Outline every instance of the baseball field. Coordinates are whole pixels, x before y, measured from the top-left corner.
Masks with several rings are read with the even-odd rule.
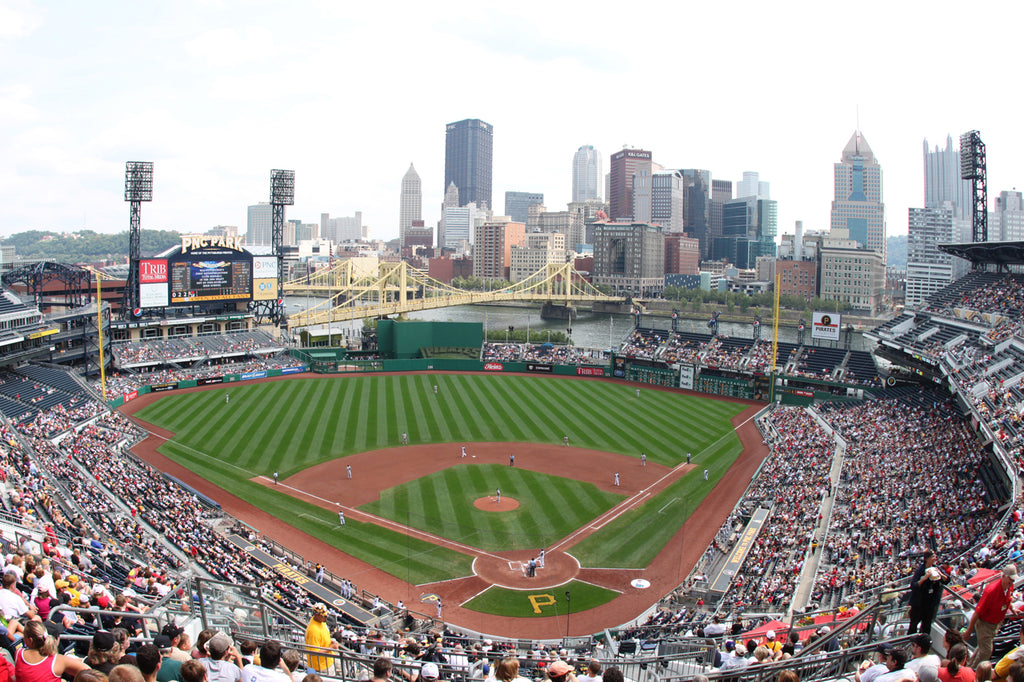
[[[526,376],[424,373],[401,375],[353,375],[225,385],[216,389],[158,396],[134,415],[174,436],[160,444],[159,452],[198,476],[300,531],[420,591],[481,574],[485,562],[518,566],[543,548],[576,562],[563,584],[584,569],[643,571],[657,557],[743,452],[734,421],[750,405],[664,390],[642,389],[618,382]],[[466,608],[502,616],[536,616],[535,599],[518,609],[505,598],[489,598],[483,588],[460,599]],[[623,591],[607,584],[599,589],[580,589],[572,611],[589,609],[616,598]],[[498,589],[520,589],[518,574],[507,579],[483,579]],[[346,525],[339,525],[338,509],[346,512]]]

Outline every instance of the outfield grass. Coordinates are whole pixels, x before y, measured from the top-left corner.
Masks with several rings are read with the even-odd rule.
[[[407,525],[428,530],[437,535],[489,551],[497,551],[546,547],[608,510],[626,497],[622,495],[603,491],[592,484],[498,464],[461,464],[382,492],[380,500],[360,506],[361,510]],[[473,503],[478,498],[493,495],[498,487],[504,496],[516,499],[521,504],[517,509],[499,514],[476,508]]]
[[[163,453],[221,487],[350,554],[414,584],[467,575],[468,556],[410,540],[407,536],[378,528],[352,524],[351,533],[327,530],[332,513],[247,480],[279,470],[283,478],[319,463],[355,453],[398,445],[404,431],[412,443],[531,442],[559,443],[568,434],[572,445],[639,457],[644,451],[650,461],[674,467],[692,451],[700,474],[705,464],[711,471],[710,489],[739,453],[739,444],[729,420],[744,409],[741,405],[664,391],[643,390],[637,399],[636,385],[546,377],[412,374],[296,379],[255,384],[232,384],[221,389],[167,395],[138,413],[139,417],[176,433],[175,439],[160,448]],[[649,512],[653,501],[640,508],[649,513],[631,513],[583,543],[589,565],[625,565],[621,556],[653,557],[696,505],[692,496],[682,512],[663,523]],[[501,543],[505,536],[491,535],[487,524],[473,528],[481,542]],[[550,530],[534,525],[535,539],[522,541],[526,547],[541,547]],[[698,495],[701,487],[687,482],[675,495]],[[440,505],[435,512],[449,516],[453,508]],[[226,391],[232,393],[229,405],[223,400]],[[691,472],[686,481],[702,477]]]
[[[565,585],[553,588],[515,590],[494,585],[462,605],[471,610],[506,617],[540,617],[563,616],[585,611],[608,602],[617,597],[619,593],[585,582],[574,580]],[[570,600],[564,598],[567,590],[570,594]]]

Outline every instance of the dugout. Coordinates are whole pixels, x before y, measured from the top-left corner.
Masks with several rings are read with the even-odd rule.
[[[457,322],[403,321],[384,319],[378,322],[377,331],[378,352],[382,359],[406,359],[436,357],[465,357],[478,360],[483,341],[483,323]]]

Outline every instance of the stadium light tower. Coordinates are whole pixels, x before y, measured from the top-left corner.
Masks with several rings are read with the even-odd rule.
[[[139,288],[140,288],[139,263],[141,256],[141,202],[152,202],[153,174],[153,162],[128,161],[126,165],[124,200],[130,204],[129,263],[129,272],[122,305],[122,319],[128,319],[139,312],[140,299]]]
[[[278,324],[284,320],[283,290],[284,281],[283,268],[283,239],[285,206],[294,204],[294,193],[295,171],[291,170],[271,169],[270,202],[272,210],[272,251],[277,263],[277,298],[272,301],[254,301],[252,308],[259,322],[269,320]]]
[[[979,132],[975,130],[960,135],[960,157],[961,179],[972,181],[973,198],[972,207],[972,238],[974,243],[980,243],[988,241],[987,221],[987,171],[986,148],[980,137]]]

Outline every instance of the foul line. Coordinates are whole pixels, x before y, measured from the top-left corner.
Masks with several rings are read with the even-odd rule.
[[[501,560],[505,558],[462,543],[435,535],[365,512],[341,505],[336,502],[282,483],[273,483],[271,477],[255,473],[233,464],[216,459],[214,456],[183,444],[177,441],[173,441],[176,445],[208,459],[230,466],[249,475],[250,479],[262,479],[271,483],[267,487],[284,488],[295,493],[328,505],[332,505],[345,511],[347,517],[353,520],[365,522],[369,521],[377,525],[425,540],[437,546],[455,548],[472,556],[485,556],[495,559]],[[146,429],[149,434],[167,442],[173,442],[170,438],[152,432]],[[324,525],[334,525],[325,520]]]
[[[666,508],[667,508],[679,499],[678,497],[674,497],[674,498],[664,505],[658,512],[658,514],[662,514]]]
[[[636,506],[645,498],[651,495],[651,490],[667,479],[677,477],[680,472],[697,468],[696,465],[681,462],[674,467],[650,485],[630,497],[595,519],[590,523],[578,529],[551,546],[551,550],[557,550],[561,547],[571,545],[573,540],[587,531],[598,531]],[[742,427],[756,418],[756,414],[754,414],[704,448],[698,455],[705,453],[730,436],[735,434]]]

